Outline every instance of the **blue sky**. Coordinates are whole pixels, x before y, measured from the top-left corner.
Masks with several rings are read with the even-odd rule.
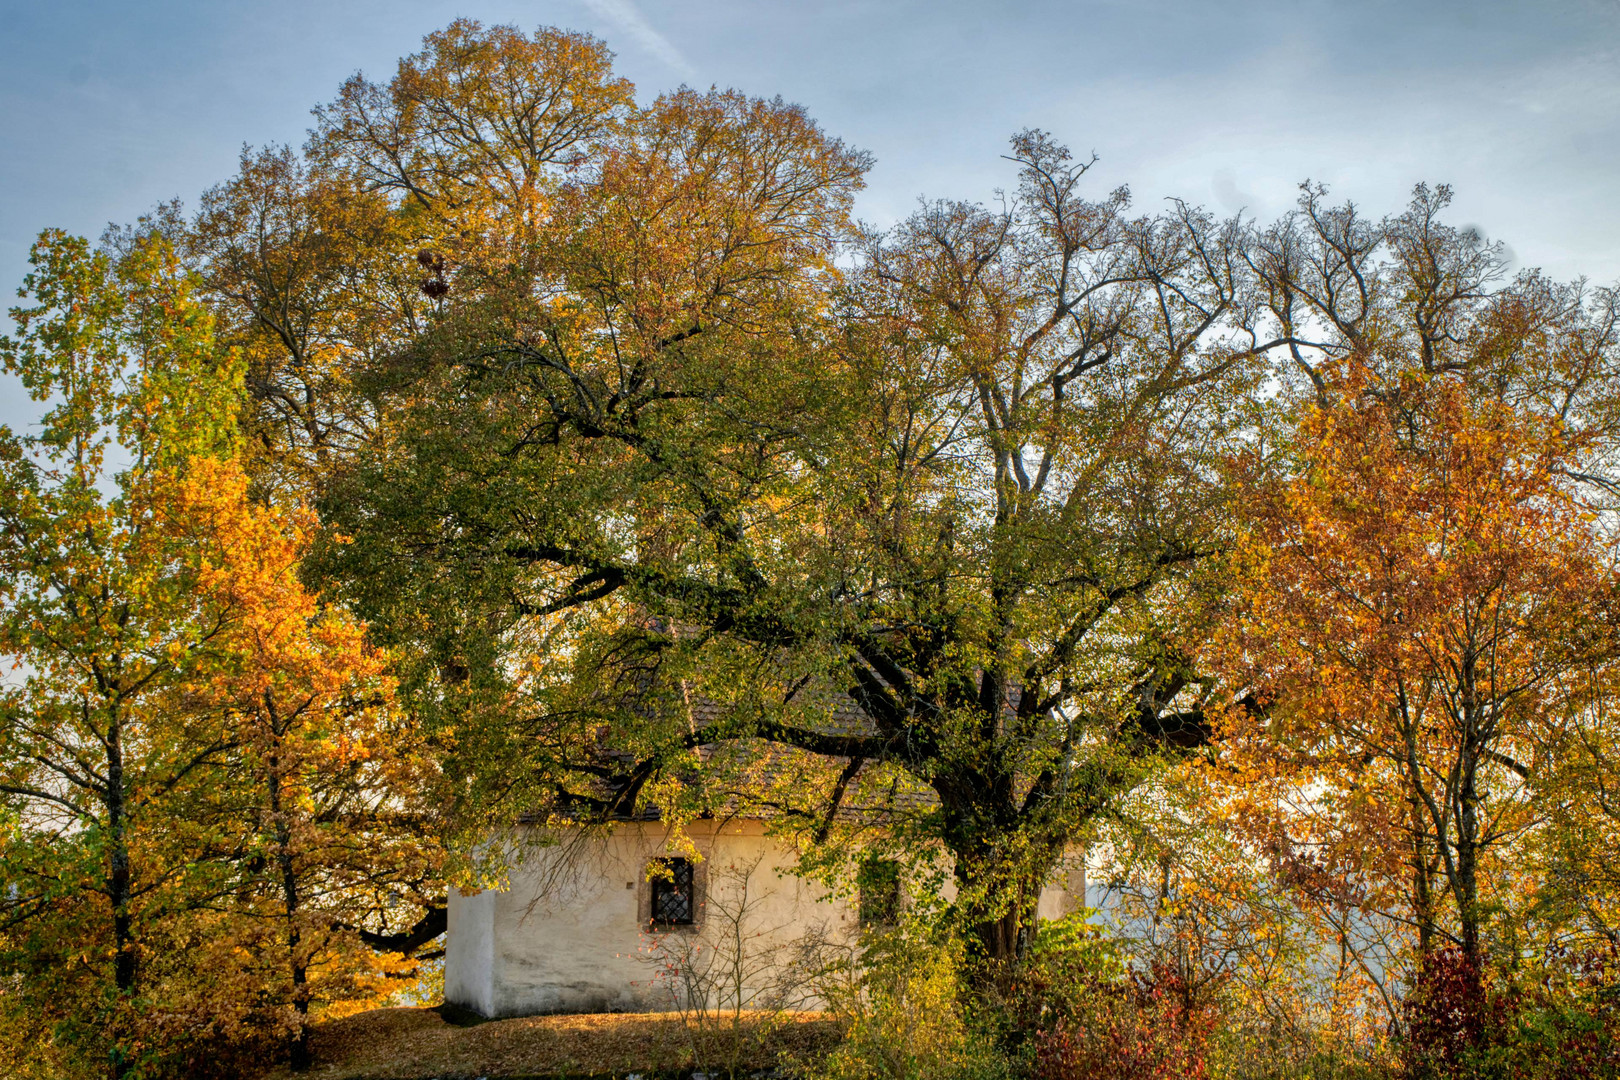
[[[9,298],[22,274],[28,241],[46,224],[94,235],[175,195],[188,201],[231,172],[242,143],[302,142],[314,106],[356,69],[381,78],[430,31],[461,15],[530,27],[544,22],[594,32],[615,48],[619,67],[648,96],[680,84],[730,86],[800,102],[828,129],[878,158],[859,212],[880,224],[907,213],[919,195],[986,198],[1011,175],[999,156],[1011,131],[1031,125],[1049,129],[1077,150],[1098,152],[1097,191],[1129,182],[1142,208],[1173,194],[1227,213],[1243,207],[1265,219],[1287,209],[1300,179],[1320,179],[1375,214],[1398,207],[1416,180],[1455,184],[1456,218],[1509,243],[1519,264],[1608,283],[1620,278],[1620,0],[1455,0],[1027,0],[997,4],[951,0],[499,0],[437,3],[420,0],[136,0],[0,0],[0,286]],[[13,388],[0,384],[0,423],[27,415]]]

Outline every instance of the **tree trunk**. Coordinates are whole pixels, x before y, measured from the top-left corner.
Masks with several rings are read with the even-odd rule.
[[[1465,683],[1464,704],[1464,725],[1456,802],[1456,858],[1454,892],[1459,911],[1463,954],[1474,969],[1478,971],[1481,960],[1481,917],[1478,894],[1479,815],[1478,770],[1485,749],[1481,721],[1473,687],[1472,672],[1468,671]]]
[[[280,871],[289,965],[292,988],[292,1002],[296,1015],[296,1026],[289,1043],[289,1062],[293,1071],[305,1071],[311,1064],[308,1015],[310,1006],[307,957],[303,955],[302,935],[298,922],[301,900],[291,837],[291,830],[284,813],[284,804],[278,758],[273,756],[270,763],[269,793],[277,850],[277,863]]]
[[[963,850],[952,850],[959,893],[974,899],[958,912],[969,937],[970,950],[965,974],[970,989],[982,991],[1006,985],[1027,950],[1036,929],[1038,897],[1052,860],[1036,868],[1025,863],[1008,865],[997,844],[976,843]]]
[[[107,893],[111,908],[114,937],[114,981],[120,1007],[132,998],[137,980],[137,957],[130,906],[132,895],[132,876],[129,854],[124,766],[122,759],[121,724],[116,712],[108,728],[106,743],[108,764],[106,802],[109,841]],[[112,1045],[109,1050],[109,1073],[116,1080],[129,1075],[132,1065],[122,1041],[123,1017],[117,1017],[112,1027]]]
[[[1414,793],[1409,796],[1410,813],[1412,893],[1413,915],[1418,931],[1418,950],[1420,967],[1426,968],[1433,952],[1435,935],[1434,906],[1430,877],[1429,859],[1425,839],[1427,832],[1424,827],[1425,813],[1418,796]]]
[[[1485,749],[1471,671],[1465,683],[1464,708],[1464,728],[1455,812],[1456,818],[1455,865],[1453,891],[1459,914],[1461,948],[1464,960],[1470,1001],[1483,1002],[1482,920],[1478,892],[1479,820],[1478,768]]]
[[[987,966],[1002,970],[1016,963],[1022,952],[1025,928],[1023,913],[1014,907],[995,917],[975,922],[973,926],[974,937],[980,955]]]

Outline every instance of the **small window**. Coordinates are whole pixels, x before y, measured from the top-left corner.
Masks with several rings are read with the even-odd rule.
[[[901,902],[901,881],[899,864],[891,859],[869,858],[861,861],[856,872],[860,924],[871,926],[892,925],[899,919]]]
[[[660,860],[661,869],[651,879],[651,916],[653,923],[661,925],[690,925],[694,923],[695,909],[693,864],[683,857]]]

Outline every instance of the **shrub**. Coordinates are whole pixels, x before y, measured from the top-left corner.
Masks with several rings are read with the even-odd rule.
[[[1158,966],[1148,973],[1133,973],[1118,982],[1097,981],[1075,988],[1074,996],[1035,1037],[1036,1075],[1043,1080],[1193,1080],[1208,1076],[1209,1039],[1215,1025],[1215,1011],[1189,1000],[1179,975]]]
[[[1120,947],[1078,913],[1044,925],[1032,945],[1015,992],[1012,1010],[1016,1027],[1030,1034],[1030,1055],[1035,1075],[1044,1080],[1149,1080],[1206,1077],[1208,1042],[1216,1022],[1214,1009],[1194,999],[1177,973],[1161,965],[1133,971],[1126,965]]]
[[[1404,1003],[1401,1063],[1408,1080],[1594,1080],[1620,1076],[1620,1017],[1616,1010],[1614,976],[1607,957],[1593,956],[1547,964],[1536,981],[1514,982],[1503,973],[1472,967],[1459,950],[1452,948],[1431,957]]]
[[[818,1080],[1003,1080],[1018,1073],[995,1039],[965,1004],[960,974],[964,951],[959,942],[912,923],[867,935],[859,952],[827,972],[820,993],[846,1026],[845,1040],[809,1072]]]

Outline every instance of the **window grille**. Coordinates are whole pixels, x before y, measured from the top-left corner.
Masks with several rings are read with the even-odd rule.
[[[683,857],[661,860],[662,872],[652,877],[651,906],[652,922],[663,925],[689,925],[694,922],[695,906],[693,864]]]

